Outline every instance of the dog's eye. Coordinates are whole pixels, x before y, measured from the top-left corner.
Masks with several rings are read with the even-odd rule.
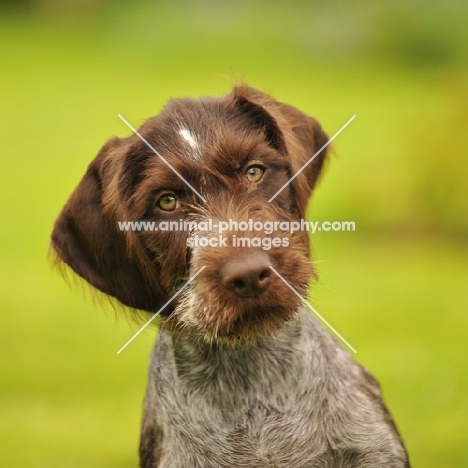
[[[163,195],[158,199],[157,204],[157,205],[161,210],[166,211],[173,211],[177,209],[180,205],[179,201],[174,194],[168,193]]]
[[[246,176],[248,180],[252,183],[256,183],[260,181],[262,178],[264,174],[264,168],[263,168],[259,166],[251,166],[247,169],[246,174]]]

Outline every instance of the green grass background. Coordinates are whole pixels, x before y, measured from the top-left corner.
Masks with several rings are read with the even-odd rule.
[[[377,376],[406,443],[414,467],[467,467],[468,427],[467,327],[468,285],[468,139],[467,8],[463,2],[353,2],[188,2],[126,2],[41,0],[0,5],[0,450],[1,467],[134,467],[149,353],[156,333],[148,330],[118,356],[116,352],[136,328],[95,304],[77,288],[70,289],[47,263],[48,239],[55,217],[105,139],[130,133],[117,116],[118,112],[136,126],[159,111],[169,97],[223,95],[237,80],[244,80],[317,117],[332,135],[355,113],[357,119],[337,138],[328,168],[310,206],[310,219],[356,221],[355,233],[318,233],[312,239],[321,277],[312,293],[314,305],[358,350],[356,358]]]

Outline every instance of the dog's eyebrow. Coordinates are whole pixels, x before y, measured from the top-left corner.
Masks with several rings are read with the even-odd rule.
[[[135,128],[120,114],[118,114],[118,117],[138,136],[157,156],[177,175],[196,195],[202,200],[206,203],[207,201],[180,173],[165,159],[162,156]]]
[[[268,201],[269,203],[275,199],[303,170],[331,143],[351,122],[355,119],[356,115],[353,115],[321,148],[293,175],[272,197]]]

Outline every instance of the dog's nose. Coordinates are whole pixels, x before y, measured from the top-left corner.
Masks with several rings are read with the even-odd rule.
[[[240,297],[245,298],[257,297],[269,288],[271,281],[271,270],[268,266],[271,264],[269,256],[264,252],[254,252],[240,259],[233,259],[228,261],[222,268],[220,274],[222,284],[227,290],[231,291]]]

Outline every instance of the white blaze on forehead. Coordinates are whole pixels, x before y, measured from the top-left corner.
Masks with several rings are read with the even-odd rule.
[[[179,134],[189,143],[192,148],[198,148],[198,144],[195,138],[191,132],[187,129],[186,128],[182,128],[179,130]]]
[[[201,156],[200,147],[197,141],[197,140],[190,130],[184,127],[183,127],[179,129],[179,133],[186,143],[190,146],[193,151],[191,153],[192,158],[197,160],[201,159]]]

